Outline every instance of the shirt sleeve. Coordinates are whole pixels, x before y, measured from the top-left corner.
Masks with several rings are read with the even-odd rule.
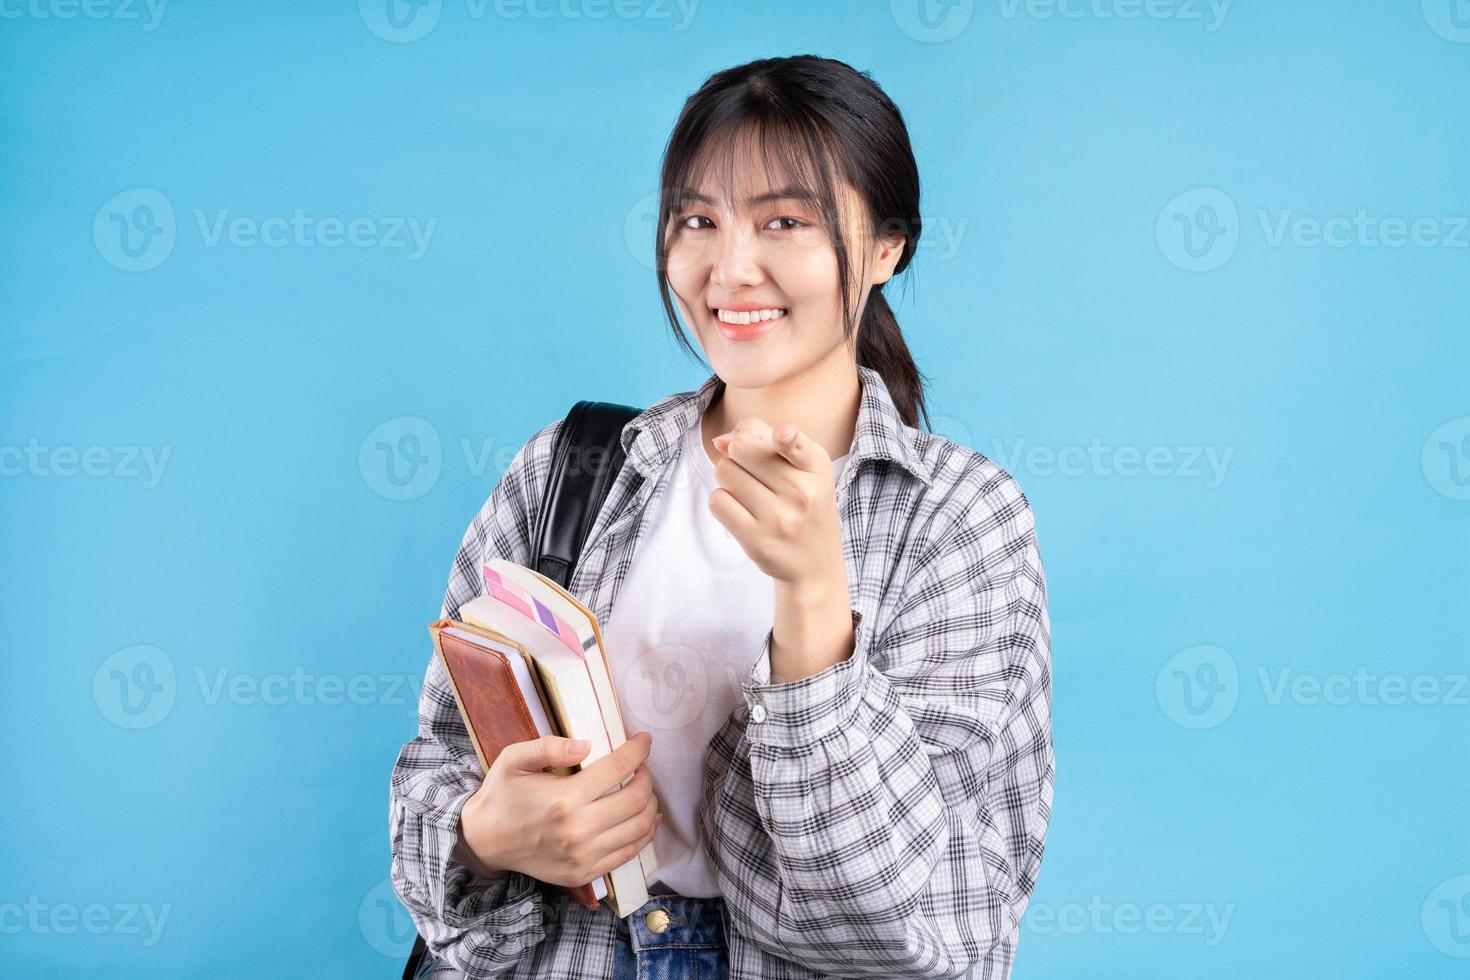
[[[903,589],[893,616],[878,636],[854,608],[855,649],[849,659],[791,683],[770,685],[771,630],[743,689],[747,705],[745,730],[727,725],[707,760],[703,833],[734,923],[743,936],[776,956],[825,975],[930,978],[965,976],[979,964],[985,976],[1007,976],[1022,913],[1036,882],[1052,800],[1053,760],[1050,714],[1050,633],[1044,576],[1028,503],[1007,475],[989,482],[939,545],[930,549]],[[712,759],[731,759],[723,774]]]
[[[402,747],[392,773],[390,799],[391,881],[431,952],[473,979],[507,975],[543,937],[542,892],[534,878],[513,870],[501,879],[483,880],[453,858],[461,810],[484,776],[439,658],[431,655],[419,705],[418,735]],[[481,566],[491,556],[522,563],[529,559],[530,529],[541,493],[559,420],[540,430],[522,447],[465,533],[453,564],[440,616],[455,617],[461,605],[484,592]]]

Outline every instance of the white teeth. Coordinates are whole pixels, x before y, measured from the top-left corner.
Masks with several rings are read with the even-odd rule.
[[[719,319],[723,322],[734,324],[746,324],[778,319],[786,314],[787,310],[776,308],[745,312],[736,312],[720,309],[716,311]]]

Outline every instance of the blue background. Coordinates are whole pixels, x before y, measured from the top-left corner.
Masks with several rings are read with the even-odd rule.
[[[668,337],[656,298],[646,214],[663,144],[683,99],[712,71],[759,56],[814,51],[871,71],[906,114],[923,173],[927,233],[897,311],[929,386],[936,428],[1007,465],[1033,502],[1052,593],[1057,790],[1045,861],[1020,944],[1016,978],[1460,977],[1470,963],[1470,697],[1465,626],[1470,575],[1470,348],[1465,310],[1470,215],[1470,4],[1233,3],[1221,18],[1204,3],[1087,4],[915,3],[698,3],[690,19],[671,0],[500,7],[445,0],[389,22],[384,3],[171,3],[161,14],[104,0],[88,15],[60,0],[25,0],[0,23],[4,308],[0,319],[5,805],[0,861],[0,973],[25,977],[396,976],[412,932],[387,887],[387,776],[413,721],[434,616],[463,530],[522,441],[584,396],[644,405],[706,376]],[[249,224],[299,211],[312,220],[367,218],[361,248],[304,233],[272,248],[248,237]],[[1314,246],[1309,223],[1358,214],[1426,223],[1422,243],[1388,248],[1366,230]],[[435,221],[421,255],[389,219]],[[1392,705],[1391,676],[1422,694]],[[152,933],[129,904],[168,916]],[[212,238],[221,216],[245,231]],[[1130,470],[1125,446],[1155,462]]]

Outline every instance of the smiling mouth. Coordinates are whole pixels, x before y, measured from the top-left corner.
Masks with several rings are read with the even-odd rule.
[[[782,319],[789,314],[789,309],[773,307],[754,311],[732,311],[719,308],[711,308],[711,312],[717,321],[725,325],[740,326],[763,323]]]

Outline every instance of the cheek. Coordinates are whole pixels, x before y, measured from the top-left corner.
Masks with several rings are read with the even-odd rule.
[[[808,309],[826,308],[840,302],[835,267],[835,254],[829,247],[784,248],[779,255],[773,257],[771,267],[775,272],[774,278],[783,295],[789,298],[794,306],[798,305]]]

